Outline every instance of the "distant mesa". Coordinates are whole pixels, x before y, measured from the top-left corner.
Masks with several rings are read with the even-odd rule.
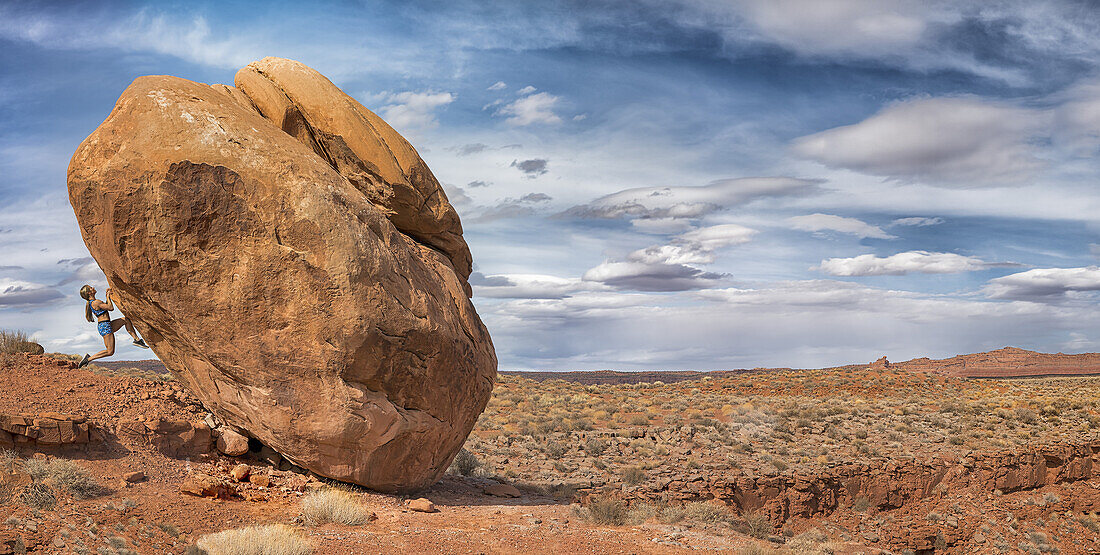
[[[491,395],[497,364],[493,344],[469,299],[472,261],[457,214],[430,169],[402,136],[316,71],[291,59],[265,58],[238,71],[234,86],[202,84],[170,76],[138,77],[123,93],[108,118],[77,148],[68,170],[68,192],[86,245],[106,275],[121,307],[167,367],[229,428],[259,440],[296,464],[322,475],[386,491],[413,490],[437,481],[460,448]]]
[[[953,377],[994,378],[1033,377],[1067,375],[1088,375],[1100,373],[1100,353],[1068,354],[1059,353],[1051,354],[1041,353],[1013,347],[1006,347],[1001,349],[980,353],[962,355],[940,360],[921,358],[890,364],[894,368],[912,371],[934,373]]]

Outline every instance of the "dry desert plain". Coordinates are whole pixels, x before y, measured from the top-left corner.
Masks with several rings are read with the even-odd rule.
[[[966,372],[1001,374],[1086,374],[1100,370],[1091,355],[1049,355],[1007,349],[953,359],[808,370],[779,369],[697,374],[565,373],[560,375],[501,373],[488,406],[446,477],[432,488],[406,496],[379,494],[310,475],[254,441],[248,454],[230,458],[215,449],[207,411],[156,363],[106,363],[77,370],[66,355],[0,354],[0,540],[0,553],[231,553],[231,546],[267,542],[285,549],[271,553],[522,552],[630,553],[723,550],[739,553],[1096,553],[1100,548],[1100,377],[1081,375],[1009,379],[972,379]]]

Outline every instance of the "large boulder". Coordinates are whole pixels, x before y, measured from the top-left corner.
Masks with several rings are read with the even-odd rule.
[[[468,298],[470,258],[458,218],[437,181],[407,141],[314,70],[293,61],[268,58],[240,71],[236,87],[206,85],[170,76],[139,77],[123,93],[107,120],[79,146],[68,168],[69,195],[87,247],[105,273],[120,307],[168,368],[226,424],[270,446],[292,462],[325,476],[387,491],[412,490],[430,485],[443,474],[486,405],[495,379],[496,359],[491,340]]]

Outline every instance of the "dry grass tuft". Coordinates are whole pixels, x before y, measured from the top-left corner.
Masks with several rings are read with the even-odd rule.
[[[0,330],[0,353],[8,354],[21,353],[42,353],[36,350],[37,346],[22,330]]]
[[[86,499],[100,496],[108,493],[107,489],[100,485],[88,471],[79,464],[69,460],[59,459],[47,463],[37,459],[29,459],[22,462],[23,471],[30,475],[36,482],[49,484],[59,490],[68,492],[76,499]]]
[[[592,500],[586,508],[586,514],[589,520],[596,524],[620,526],[626,523],[627,515],[627,506],[623,501],[617,498],[609,496],[601,496]]]
[[[477,457],[463,447],[457,455],[449,467],[447,472],[450,474],[458,474],[464,476],[471,476],[477,471],[481,464]]]
[[[52,509],[56,504],[57,500],[52,490],[44,484],[40,483],[33,483],[22,489],[18,499],[27,506],[34,509],[47,510]]]
[[[204,536],[196,542],[196,546],[205,553],[211,555],[305,555],[311,553],[312,549],[306,540],[299,535],[293,528],[282,524],[262,525],[224,531]]]
[[[304,496],[301,501],[303,517],[306,523],[312,526],[324,524],[329,522],[354,526],[360,524],[366,520],[367,512],[355,499],[351,494],[337,489],[327,488]]]

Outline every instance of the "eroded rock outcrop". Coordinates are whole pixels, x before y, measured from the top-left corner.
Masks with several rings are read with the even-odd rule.
[[[411,490],[435,482],[456,454],[490,396],[497,364],[491,340],[468,298],[470,259],[458,218],[434,177],[412,147],[391,128],[312,69],[293,61],[267,58],[240,71],[236,87],[210,86],[168,76],[141,77],[126,89],[108,118],[76,151],[69,167],[69,193],[86,245],[105,273],[121,307],[169,369],[226,424],[262,441],[296,464],[326,476],[382,490]]]

